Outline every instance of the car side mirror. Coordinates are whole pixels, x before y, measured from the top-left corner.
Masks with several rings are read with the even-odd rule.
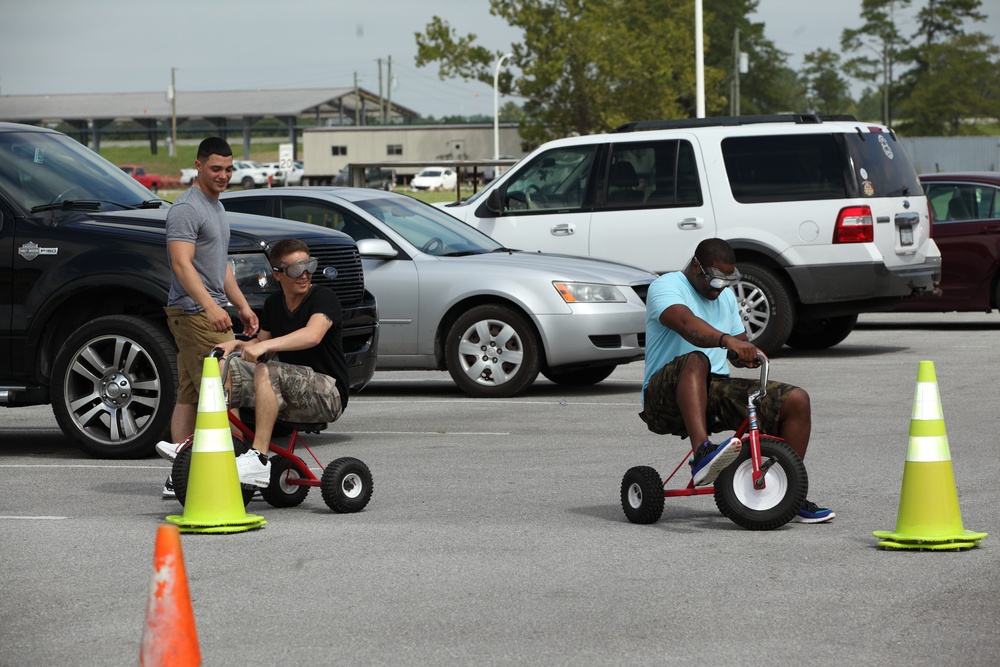
[[[485,203],[486,208],[492,213],[498,216],[502,213],[502,204],[499,189],[493,189],[487,196]]]
[[[359,255],[364,259],[394,259],[398,256],[398,252],[392,246],[389,242],[383,239],[362,239],[357,241]]]

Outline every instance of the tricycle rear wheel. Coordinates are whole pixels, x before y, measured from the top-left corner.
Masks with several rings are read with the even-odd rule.
[[[770,530],[785,525],[795,516],[805,500],[808,488],[808,480],[805,467],[798,455],[783,441],[775,437],[762,435],[760,445],[762,461],[766,463],[773,459],[773,463],[765,474],[765,489],[754,489],[752,477],[753,470],[749,443],[745,440],[740,456],[718,476],[714,484],[714,495],[717,506],[721,513],[742,527],[752,530]]]
[[[638,524],[651,524],[657,522],[661,517],[664,507],[663,483],[655,469],[648,466],[637,466],[628,470],[623,477],[621,485],[621,503],[623,511],[630,522]]]
[[[324,471],[321,482],[321,492],[324,500],[330,509],[339,513],[349,513],[361,511],[369,502],[373,492],[373,477],[367,465],[358,459],[350,457],[342,457],[329,464]]]

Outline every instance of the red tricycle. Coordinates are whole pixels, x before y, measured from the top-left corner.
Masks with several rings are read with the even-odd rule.
[[[301,504],[309,493],[310,487],[320,487],[322,497],[330,509],[339,513],[360,512],[370,501],[373,490],[373,476],[365,463],[353,457],[337,458],[325,468],[302,438],[300,433],[319,433],[327,427],[327,423],[299,423],[280,420],[276,422],[273,435],[277,437],[288,436],[285,448],[270,442],[270,478],[268,486],[259,489],[264,500],[275,507],[292,507]],[[227,412],[233,437],[234,449],[237,456],[247,451],[254,438],[252,410],[240,409],[238,417],[230,408]],[[171,474],[177,499],[184,505],[191,460],[191,439],[189,438],[174,460]],[[317,477],[307,463],[294,452],[297,446],[304,448],[323,472],[321,477]],[[258,487],[241,485],[244,504],[248,504]],[[227,377],[231,358],[241,355],[238,350],[224,357],[225,364],[220,376]],[[223,358],[221,349],[215,348],[212,353],[213,358]],[[227,404],[230,397],[226,391]]]
[[[800,457],[780,438],[759,432],[756,402],[767,393],[768,359],[760,353],[760,387],[748,395],[746,417],[734,436],[743,442],[739,457],[721,472],[713,486],[695,487],[692,479],[683,489],[665,489],[668,483],[688,461],[690,451],[663,482],[654,468],[647,466],[632,467],[623,477],[620,490],[622,509],[630,522],[640,524],[655,523],[661,517],[666,497],[713,494],[719,511],[738,525],[751,530],[770,530],[785,525],[795,516],[805,500],[808,487],[807,473]],[[709,432],[724,430],[718,415],[708,415]],[[686,429],[672,434],[687,439]]]

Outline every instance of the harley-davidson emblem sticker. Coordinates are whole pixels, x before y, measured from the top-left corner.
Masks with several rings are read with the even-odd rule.
[[[40,248],[35,242],[27,242],[20,247],[18,251],[19,255],[28,261],[30,261],[41,255],[57,255],[58,251],[58,248]]]

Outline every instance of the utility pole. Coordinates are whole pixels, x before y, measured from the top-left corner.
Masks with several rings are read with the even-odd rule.
[[[384,101],[383,92],[382,63],[382,58],[377,58],[378,68],[379,96],[379,121],[380,125],[384,125],[385,121]]]
[[[393,83],[391,66],[392,60],[391,55],[388,56],[387,71],[387,121],[390,125],[392,122],[392,115],[391,92]]]
[[[355,104],[355,126],[360,126],[360,109],[361,103],[359,90],[358,85],[358,80],[356,70],[354,73],[354,82]]]
[[[171,67],[171,84],[170,88],[171,110],[172,117],[171,122],[171,140],[168,153],[171,158],[176,156],[177,133],[176,90],[175,79],[176,67]]]
[[[735,28],[734,33],[733,49],[732,92],[732,97],[730,105],[731,115],[738,116],[740,112],[740,73],[739,68],[740,50],[739,46],[740,38],[740,33],[739,28]]]

